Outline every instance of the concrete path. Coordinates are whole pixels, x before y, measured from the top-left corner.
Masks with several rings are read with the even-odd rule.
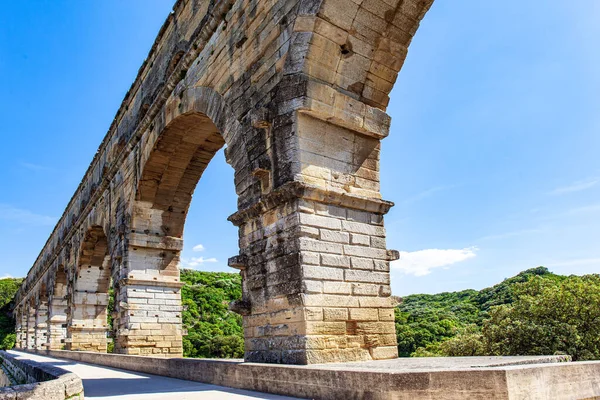
[[[212,385],[135,372],[76,362],[71,360],[52,358],[14,351],[9,351],[12,355],[62,368],[77,374],[82,379],[86,399],[103,400],[115,400],[119,399],[136,400],[166,400],[170,399],[185,400],[194,400],[198,399],[207,400],[234,399],[232,400],[255,399],[291,400],[295,398],[267,394]]]

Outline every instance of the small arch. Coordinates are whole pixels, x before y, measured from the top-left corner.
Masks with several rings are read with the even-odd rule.
[[[196,185],[208,164],[216,152],[223,147],[225,143],[217,128],[207,116],[199,113],[194,113],[181,116],[166,127],[160,136],[146,163],[139,184],[136,197],[137,209],[135,213],[146,217],[134,220],[134,229],[141,232],[146,231],[153,235],[181,238],[183,234],[183,227],[188,208]],[[156,220],[160,221],[160,227],[154,224]]]
[[[136,232],[144,232],[152,235],[181,238],[183,234],[183,227],[193,192],[206,167],[213,157],[223,146],[227,145],[227,160],[236,172],[236,191],[239,196],[243,193],[251,198],[253,188],[260,195],[260,185],[256,185],[257,179],[250,174],[246,142],[241,125],[229,108],[220,94],[210,88],[204,87],[187,88],[178,95],[171,97],[157,121],[162,121],[161,126],[155,126],[160,134],[146,144],[143,153],[148,157],[142,160],[142,172],[136,192],[132,229]],[[160,227],[155,221],[161,221]]]

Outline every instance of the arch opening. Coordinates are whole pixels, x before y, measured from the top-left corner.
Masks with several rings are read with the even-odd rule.
[[[108,341],[108,315],[109,289],[111,285],[110,266],[110,258],[108,250],[108,241],[101,226],[94,226],[87,233],[81,246],[73,286],[73,291],[69,313],[67,349],[72,350],[100,352],[106,352]]]
[[[220,131],[209,117],[199,112],[193,112],[178,116],[163,129],[155,143],[148,143],[141,156],[145,158],[134,201],[128,256],[127,287],[121,289],[121,296],[130,303],[136,302],[136,309],[120,313],[118,330],[128,332],[128,336],[119,336],[115,347],[119,352],[129,354],[181,356],[183,351],[182,342],[183,331],[182,322],[181,287],[179,266],[183,240],[184,226],[195,189],[209,163],[225,143]],[[145,331],[133,329],[138,323],[151,328],[153,335],[149,337]],[[131,343],[141,340],[142,335],[147,345],[138,349]]]

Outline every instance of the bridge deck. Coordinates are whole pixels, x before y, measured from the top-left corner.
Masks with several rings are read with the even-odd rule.
[[[271,399],[276,400],[294,399],[290,397],[280,396],[244,390],[233,389],[219,386],[165,377],[88,364],[75,361],[47,357],[15,351],[9,352],[23,359],[24,358],[58,367],[75,373],[82,379],[86,398],[98,400],[115,400],[119,399],[136,400],[166,400],[170,399],[185,400],[201,399],[205,400],[216,399]]]

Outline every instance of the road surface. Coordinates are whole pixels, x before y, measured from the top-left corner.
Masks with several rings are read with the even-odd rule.
[[[115,400],[119,399],[136,400],[168,400],[172,399],[183,400],[213,400],[230,399],[234,400],[255,399],[290,400],[294,398],[244,390],[234,389],[213,385],[141,373],[77,362],[72,360],[58,359],[14,351],[9,352],[15,356],[55,366],[75,373],[82,379],[86,399],[103,400]]]

